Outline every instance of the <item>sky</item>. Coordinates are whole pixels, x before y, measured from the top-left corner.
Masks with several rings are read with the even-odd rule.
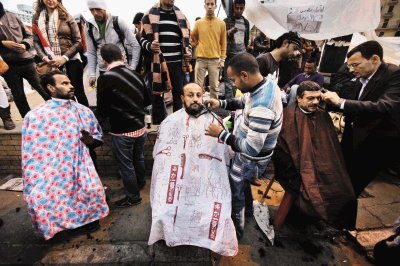
[[[105,0],[105,1],[110,12],[114,15],[120,16],[128,22],[131,23],[135,14],[138,12],[144,12],[150,9],[150,7],[158,0]],[[204,0],[175,0],[175,5],[181,9],[188,19],[191,26],[194,25],[195,17],[202,17],[205,15]],[[73,15],[83,12],[89,12],[86,4],[86,0],[63,0],[62,2],[69,12]],[[25,4],[32,5],[35,0],[0,0],[6,9],[13,10],[17,10],[16,5],[19,4]],[[221,6],[218,17],[222,19],[226,17],[225,12]],[[218,1],[218,7],[215,13],[216,15],[221,1]]]

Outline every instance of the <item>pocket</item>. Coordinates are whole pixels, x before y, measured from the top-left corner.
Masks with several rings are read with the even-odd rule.
[[[240,153],[240,158],[242,162],[242,176],[246,179],[250,181],[254,181],[256,177],[258,177],[262,175],[265,171],[271,159],[272,155],[272,152],[270,155],[263,157],[252,157],[255,159],[251,159],[245,155],[241,154]]]

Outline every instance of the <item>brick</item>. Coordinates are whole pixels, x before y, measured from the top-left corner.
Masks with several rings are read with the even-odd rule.
[[[7,153],[5,154],[10,155],[21,155],[21,151],[19,150],[9,150],[5,152]]]
[[[4,151],[11,151],[9,150],[15,151],[15,150],[14,146],[6,145],[1,145],[0,148],[0,153],[4,155],[7,154],[2,152]]]

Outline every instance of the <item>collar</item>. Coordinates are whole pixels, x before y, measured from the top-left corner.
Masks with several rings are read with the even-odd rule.
[[[118,66],[125,65],[125,63],[121,61],[115,61],[113,62],[107,66],[106,71],[110,71],[111,69],[116,67]]]
[[[364,85],[366,85],[371,79],[375,74],[379,68],[378,66],[378,69],[371,75],[367,78],[360,78],[360,82]]]
[[[307,111],[303,109],[298,105],[299,109],[305,114],[312,114],[312,112]]]
[[[267,79],[266,81],[266,78],[262,78],[264,79],[260,82],[254,87],[248,90],[250,91],[247,92],[251,93],[254,93],[256,91],[262,86],[266,83]]]

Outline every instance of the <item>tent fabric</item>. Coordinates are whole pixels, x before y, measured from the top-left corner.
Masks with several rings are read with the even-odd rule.
[[[380,20],[380,0],[298,0],[294,1],[282,0],[247,0],[244,15],[249,20],[269,38],[276,39],[284,33],[290,30],[298,32],[304,38],[311,40],[320,40],[333,38],[359,32],[374,30],[378,27]],[[227,2],[230,0],[223,0]]]

